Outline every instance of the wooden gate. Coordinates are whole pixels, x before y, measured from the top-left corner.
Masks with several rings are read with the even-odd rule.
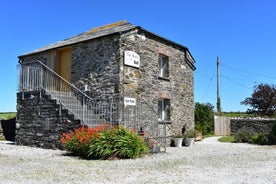
[[[218,116],[214,116],[214,120],[215,134],[216,135],[224,136],[229,135],[231,134],[230,121],[230,117]]]

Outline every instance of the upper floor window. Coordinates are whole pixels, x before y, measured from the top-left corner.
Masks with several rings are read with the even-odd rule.
[[[159,58],[159,74],[158,76],[162,78],[166,78],[168,79],[170,74],[169,71],[169,57],[164,55],[161,55],[160,53]]]

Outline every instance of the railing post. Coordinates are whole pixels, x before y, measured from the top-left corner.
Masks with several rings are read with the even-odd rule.
[[[20,93],[21,91],[22,96],[22,100],[24,100],[24,86],[23,88],[24,82],[24,70],[23,72],[24,69],[22,65],[20,63],[19,65],[19,75],[20,77],[19,82],[18,86],[19,84],[18,89]]]
[[[63,115],[62,114],[62,105],[60,99],[59,101],[59,116]]]
[[[82,121],[84,125],[84,108],[85,100],[85,96],[82,96]]]
[[[113,123],[112,114],[113,116],[112,112],[113,104],[113,98],[111,98],[109,108],[110,106],[109,113],[109,120],[112,125]]]
[[[27,67],[27,72],[26,83],[26,87],[29,92],[29,67]]]
[[[165,143],[164,149],[166,150],[164,150],[166,153],[167,140],[167,122],[165,122],[165,129],[164,127],[165,131],[164,129],[165,133],[165,142],[164,145]]]
[[[39,86],[40,94],[40,98],[42,98],[42,94],[43,84],[42,85],[43,81],[43,70],[41,66],[40,67],[40,71],[39,69],[40,73],[40,80],[39,84],[40,82]]]

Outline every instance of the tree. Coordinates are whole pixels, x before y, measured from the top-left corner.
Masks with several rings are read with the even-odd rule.
[[[245,100],[240,103],[247,106],[247,105],[251,106],[251,109],[248,109],[247,112],[250,113],[255,113],[262,116],[266,116],[271,117],[275,115],[276,107],[276,86],[272,84],[270,85],[261,83],[261,84],[254,86],[254,89],[252,94],[251,97],[246,98]]]
[[[196,129],[201,130],[204,135],[209,134],[214,130],[214,106],[209,103],[203,104],[198,102],[196,103],[195,104],[195,123]]]

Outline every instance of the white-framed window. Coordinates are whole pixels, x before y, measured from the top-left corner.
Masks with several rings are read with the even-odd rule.
[[[160,53],[159,58],[159,77],[163,78],[167,78],[168,79],[170,74],[169,71],[169,57],[164,55],[161,55]]]
[[[158,110],[159,120],[168,121],[170,121],[171,112],[170,99],[159,99],[158,102]]]

